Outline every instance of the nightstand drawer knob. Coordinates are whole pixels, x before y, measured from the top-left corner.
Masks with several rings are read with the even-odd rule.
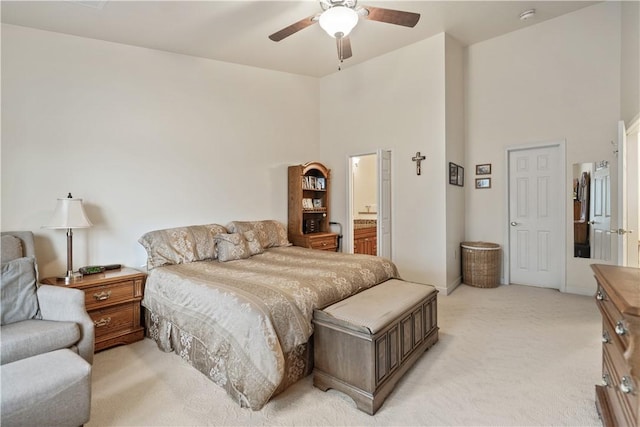
[[[596,299],[599,301],[603,301],[605,298],[603,293],[599,290],[598,290],[596,294]]]
[[[99,293],[96,293],[93,295],[96,300],[99,301],[103,301],[108,299],[111,295],[111,291],[103,291]]]
[[[610,385],[610,378],[608,373],[604,373],[602,376],[602,386],[609,387]]]
[[[610,343],[610,336],[608,332],[609,331],[604,331],[604,333],[602,335],[602,343],[606,344],[609,343]]]
[[[95,328],[96,327],[101,327],[109,325],[111,321],[111,318],[109,317],[105,318],[101,318],[100,320],[94,321]]]
[[[615,330],[616,334],[620,335],[621,336],[625,335],[627,332],[627,331],[622,320],[621,320],[616,323]]]
[[[622,392],[626,394],[632,394],[634,390],[632,382],[630,377],[628,376],[624,376],[621,378],[621,382],[619,386],[619,387]]]

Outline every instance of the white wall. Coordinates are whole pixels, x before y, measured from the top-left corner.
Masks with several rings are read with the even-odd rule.
[[[448,184],[448,166],[446,173],[446,229],[447,291],[449,292],[461,282],[461,262],[460,243],[465,240],[465,187],[473,186],[474,182],[471,175],[471,168],[465,164],[465,140],[464,125],[465,121],[464,66],[464,55],[466,51],[458,41],[447,35],[445,39],[445,57],[446,117],[446,153],[445,164],[452,162],[465,167],[464,188]]]
[[[625,1],[621,3],[621,72],[621,118],[629,126],[632,120],[640,114],[640,1]]]
[[[445,159],[445,87],[444,83],[445,35],[442,34],[352,67],[346,67],[340,72],[320,79],[320,157],[332,170],[332,220],[345,224],[347,218],[346,193],[346,180],[348,155],[372,152],[379,148],[392,150],[392,213],[393,257],[404,279],[424,283],[430,283],[442,288],[446,287],[446,262],[445,197],[447,170]],[[415,163],[411,159],[418,150],[427,158],[422,163],[422,175],[417,177]]]
[[[602,160],[614,161],[611,142],[616,140],[617,121],[620,117],[620,3],[605,2],[484,42],[468,47],[466,162],[470,169],[481,163],[492,163],[492,189],[475,191],[472,185],[466,186],[466,239],[493,241],[504,245],[506,241],[505,147],[540,141],[567,140],[566,208],[567,242],[572,242],[571,176],[572,164]],[[572,245],[565,247],[567,262],[566,291],[587,294],[594,293],[595,285],[589,265],[591,260],[574,258]]]
[[[34,230],[41,276],[55,275],[65,271],[66,251],[64,231],[39,228],[48,222],[58,199],[69,192],[84,199],[93,228],[74,232],[74,265],[120,263],[139,268],[147,257],[137,240],[146,231],[174,226],[209,223],[226,224],[229,220],[273,218],[286,222],[287,196],[287,166],[317,158],[318,113],[316,79],[14,26],[2,24],[2,230]]]

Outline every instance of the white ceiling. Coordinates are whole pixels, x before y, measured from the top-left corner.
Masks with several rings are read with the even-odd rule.
[[[318,2],[310,0],[286,1],[155,1],[151,0],[139,1],[3,1],[1,3],[2,22],[81,36],[292,73],[318,77],[337,72],[338,63],[335,42],[316,24],[276,43],[268,39],[268,35],[321,10]],[[345,61],[344,68],[444,32],[448,33],[466,46],[565,14],[598,2],[594,1],[381,1],[363,1],[359,4],[421,13],[421,18],[415,28],[409,28],[361,19],[351,34],[353,57]],[[525,21],[519,19],[520,13],[531,8],[537,9],[535,18]]]

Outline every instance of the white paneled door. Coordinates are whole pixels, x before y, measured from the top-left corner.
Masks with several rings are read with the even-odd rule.
[[[508,151],[509,173],[509,275],[511,283],[560,289],[564,275],[564,240],[561,235],[564,231],[562,209],[566,202],[562,190],[564,186],[561,170],[560,149],[559,145],[553,145],[522,149],[516,149]]]
[[[612,217],[611,204],[611,181],[610,168],[608,162],[604,161],[596,163],[592,179],[591,187],[590,218],[590,230],[591,258],[608,262],[612,261],[612,250],[617,243],[611,232],[611,221]]]

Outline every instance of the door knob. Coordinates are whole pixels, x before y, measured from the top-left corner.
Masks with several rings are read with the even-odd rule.
[[[518,224],[517,222],[513,221],[509,224],[512,226],[517,226]]]

